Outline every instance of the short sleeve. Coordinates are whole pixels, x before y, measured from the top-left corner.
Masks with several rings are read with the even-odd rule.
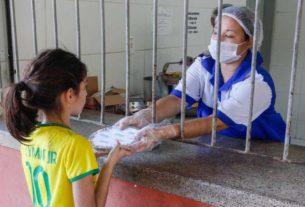
[[[65,161],[66,171],[68,179],[72,182],[76,181],[85,177],[89,175],[96,175],[99,171],[97,162],[91,145],[89,141],[83,137],[79,136],[78,136],[73,139],[73,140],[67,150],[67,153]]]
[[[197,58],[193,64],[188,68],[186,76],[186,100],[189,106],[193,105],[196,102],[200,99],[200,92],[204,84],[203,82],[204,80],[204,76],[202,67],[201,62],[201,58]],[[182,80],[180,80],[177,86],[171,93],[171,94],[180,98],[182,97]]]
[[[231,90],[229,98],[221,102],[218,107],[218,115],[219,119],[229,126],[236,124],[241,124],[247,126],[248,119],[250,106],[250,102],[251,86],[250,81],[246,81],[245,83],[241,83],[237,86],[233,86],[235,87]],[[256,81],[254,94],[253,111],[252,121],[258,117],[270,106],[272,97],[272,93],[271,89],[267,83],[263,81]]]

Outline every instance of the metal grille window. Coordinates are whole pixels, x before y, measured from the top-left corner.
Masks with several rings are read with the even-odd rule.
[[[287,123],[284,148],[282,160],[288,160],[289,150],[289,146],[291,138],[291,127],[292,109],[295,86],[296,72],[298,60],[298,48],[300,44],[300,35],[303,0],[298,0],[295,26],[293,50],[291,69],[291,74],[286,124]],[[251,89],[247,128],[247,136],[245,142],[245,147],[244,151],[236,150],[241,153],[250,153],[252,123],[256,65],[258,46],[258,16],[260,12],[259,6],[261,2],[260,0],[255,0],[255,14],[254,33],[252,51],[251,76]],[[106,54],[106,44],[105,25],[105,0],[100,0],[100,12],[101,50],[101,54],[100,59],[101,63],[100,74],[101,80],[100,84],[101,98],[101,107],[100,122],[82,119],[79,115],[78,120],[103,125],[105,124],[105,98]],[[182,94],[181,117],[180,124],[181,138],[184,139],[185,129],[186,91],[186,69],[188,41],[188,24],[189,0],[183,0],[184,5],[183,16],[183,22],[180,23],[183,25],[182,54],[183,59],[182,72]],[[152,46],[152,120],[153,124],[157,121],[156,112],[156,96],[158,37],[158,0],[152,0],[153,9],[152,28],[153,35]],[[125,9],[124,13],[125,23],[125,60],[126,64],[125,73],[126,88],[125,111],[125,116],[130,115],[129,111],[130,93],[130,4],[130,0],[125,0]],[[216,147],[216,128],[218,101],[218,95],[220,68],[220,49],[222,21],[217,21],[217,52],[215,70],[213,117],[212,128],[211,141],[210,145]],[[13,47],[14,81],[17,82],[20,80],[20,71],[17,38],[17,32],[15,8],[15,0],[9,0],[12,47]],[[77,57],[82,58],[81,43],[80,16],[79,0],[75,0],[75,8],[76,42]],[[37,20],[35,0],[28,0],[31,4],[33,47],[33,53],[36,55],[38,51],[37,38]],[[57,0],[52,0],[52,5],[51,12],[53,17],[52,21],[54,28],[54,48],[59,47],[58,38],[58,25],[57,6]],[[218,0],[218,18],[222,19],[222,10],[223,0]],[[0,77],[0,85],[2,88],[2,77]]]

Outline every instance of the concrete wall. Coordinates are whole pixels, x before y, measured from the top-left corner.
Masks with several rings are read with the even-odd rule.
[[[290,77],[292,57],[293,43],[295,26],[296,16],[297,0],[288,1],[284,0],[276,0],[276,4],[273,28],[273,35],[271,53],[270,71],[275,81],[277,94],[277,104],[276,106],[279,112],[286,118]],[[296,80],[295,94],[293,107],[292,136],[293,138],[292,143],[301,145],[305,145],[305,109],[304,105],[305,101],[305,57],[304,59],[305,51],[305,21],[304,8],[302,11],[303,16],[302,20],[301,35],[298,59],[298,64]]]

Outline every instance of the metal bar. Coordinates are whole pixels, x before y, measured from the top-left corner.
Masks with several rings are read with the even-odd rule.
[[[217,121],[217,117],[218,99],[218,95],[219,81],[220,61],[219,62],[220,56],[220,52],[221,36],[222,16],[222,6],[223,2],[222,0],[218,0],[218,13],[217,32],[217,51],[215,67],[214,92],[214,93],[213,114],[211,115],[213,116],[212,121],[212,131],[211,142],[211,146],[214,146],[216,143],[216,139]]]
[[[3,85],[2,78],[2,61],[0,56],[0,87],[1,95],[1,99],[0,103],[2,100],[2,89]],[[2,50],[1,46],[0,49]],[[4,48],[3,49],[4,51]]]
[[[247,153],[250,151],[251,139],[252,124],[253,110],[254,95],[255,87],[255,77],[257,58],[257,54],[258,46],[257,48],[258,40],[258,35],[259,15],[259,8],[260,0],[256,0],[255,13],[254,32],[253,43],[252,52],[251,79],[251,84],[250,103],[249,112],[247,128],[246,138],[245,149],[245,153]]]
[[[106,50],[105,49],[105,13],[104,0],[100,0],[100,5],[101,23],[101,71],[100,75],[101,81],[100,88],[101,86],[101,109],[100,120],[100,124],[103,125],[105,120],[105,116],[104,118],[105,112],[105,85],[106,81],[105,76],[106,75],[105,68],[105,59],[106,61],[105,54]]]
[[[76,40],[76,44],[77,56],[81,61],[81,45],[80,28],[80,22],[79,5],[79,0],[75,0],[75,9],[76,25],[76,36],[77,34]],[[78,116],[78,120],[82,119],[81,118],[81,112]]]
[[[13,45],[11,25],[11,19],[10,6],[10,2],[8,1],[1,1],[4,3],[5,11],[5,16],[4,16],[6,20],[5,23],[6,23],[7,39],[7,54],[9,70],[8,79],[9,77],[9,82],[12,83],[14,82],[14,68],[13,51]]]
[[[81,44],[80,29],[80,19],[79,4],[79,0],[75,0],[75,4],[76,20],[76,30],[77,40],[76,38],[77,44],[77,55],[80,60],[81,58]]]
[[[3,93],[2,86],[3,88],[2,75],[2,65],[1,56],[0,58],[0,102],[2,105],[3,97]],[[0,49],[2,49],[1,46]]]
[[[186,67],[187,51],[187,47],[188,29],[188,12],[189,2],[188,0],[184,0],[184,21],[183,40],[183,55],[182,82],[182,93],[181,110],[180,129],[181,138],[184,139],[185,137],[185,132],[184,128],[185,124],[185,114],[186,96]]]
[[[53,15],[54,31],[54,38],[55,48],[58,48],[58,32],[57,17],[57,10],[56,1],[58,0],[53,0]]]
[[[291,136],[291,124],[292,112],[293,100],[295,84],[296,74],[297,65],[298,57],[297,59],[298,54],[299,42],[301,29],[302,9],[303,4],[303,0],[298,0],[297,11],[296,20],[295,33],[294,38],[293,53],[291,71],[290,86],[288,100],[287,117],[286,124],[285,141],[283,155],[283,159],[285,162],[288,158],[289,150],[289,144]]]
[[[17,37],[16,24],[15,11],[14,0],[10,0],[10,7],[11,21],[12,27],[11,25],[12,35],[13,50],[14,68],[14,82],[19,82],[20,78],[19,67],[19,63],[18,48]]]
[[[130,83],[130,24],[129,26],[130,18],[130,4],[129,0],[125,0],[125,14],[126,38],[126,79],[125,77],[126,84],[126,88],[125,107],[125,116],[128,116],[129,114],[129,109]]]
[[[2,78],[2,58],[0,54],[0,103],[2,103],[2,89],[3,85]],[[6,52],[4,44],[5,44],[3,41],[3,45],[0,45],[0,51],[3,51],[5,55]],[[5,11],[4,8],[5,10],[5,3],[1,1],[0,5],[0,9],[1,9]],[[3,60],[5,63],[5,58]]]
[[[37,36],[36,21],[36,11],[35,0],[31,0],[32,17],[33,37],[33,42],[34,54],[36,57],[38,49],[37,46]]]
[[[157,120],[156,113],[157,115],[156,108],[156,88],[157,70],[157,35],[158,9],[158,0],[154,0],[153,11],[153,53],[152,72],[152,123],[156,123],[157,121]]]
[[[2,58],[0,53],[0,103],[2,103]],[[0,9],[4,10],[5,9],[4,6],[4,2],[1,1]],[[3,48],[1,44],[0,47],[0,51],[4,51],[5,54],[5,49],[3,45]]]
[[[100,122],[87,119],[83,119],[79,120],[78,117],[71,116],[70,119],[72,120],[79,121],[84,123],[88,123],[98,125],[100,125]]]

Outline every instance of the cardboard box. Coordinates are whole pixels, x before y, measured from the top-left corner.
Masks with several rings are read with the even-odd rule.
[[[87,96],[91,96],[97,92],[99,91],[98,86],[98,80],[97,76],[90,76],[88,77],[87,78]]]
[[[105,106],[120,105],[124,104],[125,102],[124,93],[125,95],[125,90],[123,89],[112,87],[110,89],[106,91],[105,96]],[[94,97],[96,101],[100,104],[101,102],[101,96],[100,92],[96,93],[91,97]]]
[[[118,88],[114,87],[109,88],[111,89],[106,90],[105,97],[105,106],[107,106],[120,105],[125,103],[125,97],[124,99],[125,93],[125,89]],[[101,94],[102,93],[98,92],[98,80],[96,76],[92,76],[87,78],[87,90],[88,96],[93,97],[98,103],[99,105],[101,102]]]

